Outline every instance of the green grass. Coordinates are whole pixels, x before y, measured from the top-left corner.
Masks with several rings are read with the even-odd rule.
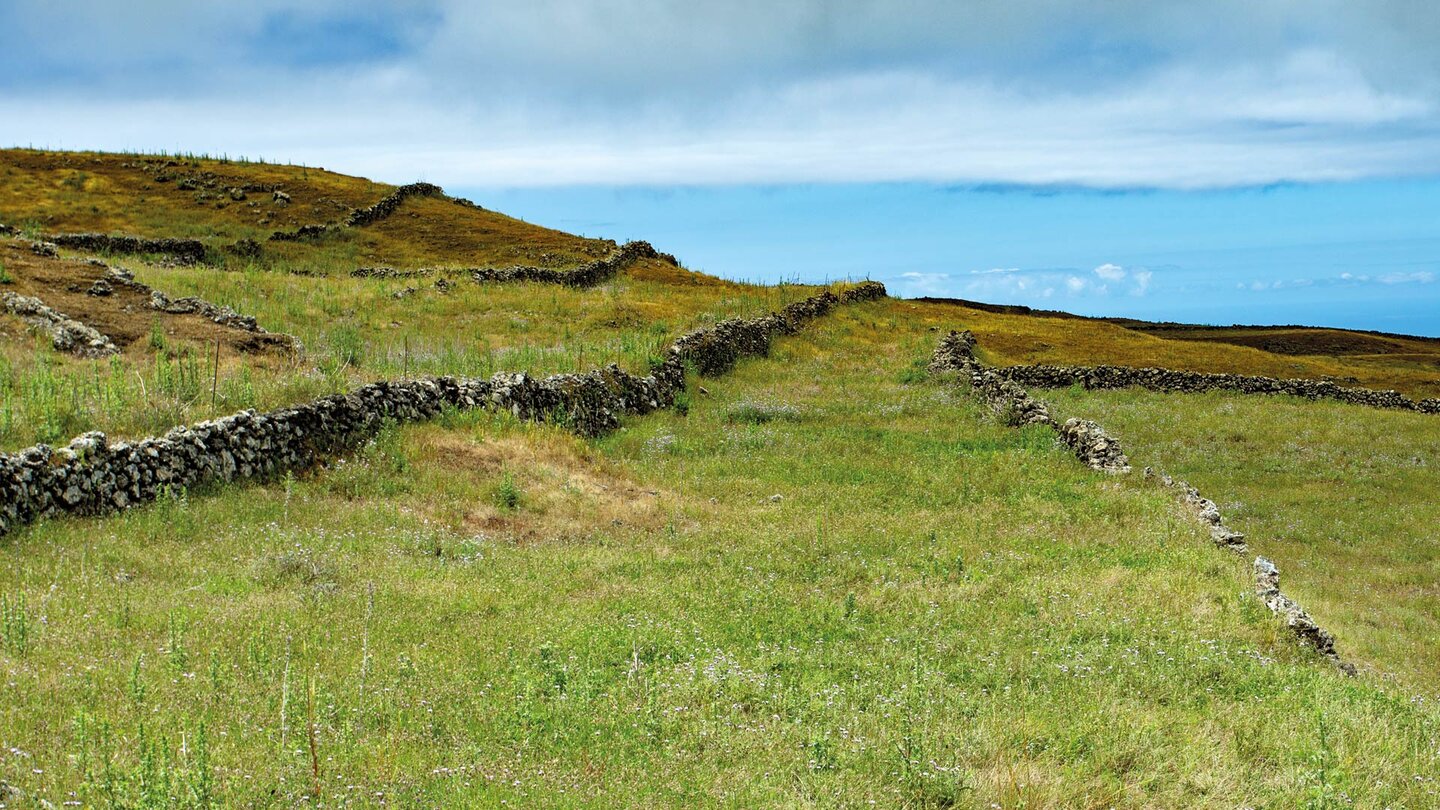
[[[345,390],[376,379],[430,375],[487,376],[497,371],[527,371],[538,374],[584,370],[613,361],[633,370],[645,369],[680,333],[725,317],[766,313],[815,291],[805,287],[743,288],[717,283],[683,285],[628,275],[602,287],[584,290],[541,284],[478,284],[463,280],[445,296],[431,289],[399,302],[390,294],[405,284],[368,279],[295,277],[257,270],[229,273],[194,267],[160,268],[131,263],[137,278],[175,297],[195,295],[256,317],[269,330],[297,335],[307,350],[298,361],[270,356],[245,356],[224,362],[216,375],[206,347],[171,341],[155,328],[145,344],[111,360],[89,361],[55,353],[34,340],[0,342],[0,449],[13,450],[38,442],[63,442],[82,431],[95,429],[130,437],[160,433],[173,426],[249,408],[270,409]],[[213,374],[217,391],[212,403],[210,385]]]
[[[1166,340],[1106,323],[1003,314],[940,304],[888,301],[843,307],[722,378],[698,380],[669,408],[595,442],[487,412],[447,412],[428,424],[387,428],[354,454],[279,480],[172,493],[161,502],[107,518],[46,520],[0,540],[0,779],[56,806],[342,806],[1426,807],[1440,804],[1435,584],[1434,417],[1265,398],[1163,396],[1141,392],[1044,392],[1060,414],[1093,417],[1122,438],[1136,466],[1155,463],[1201,487],[1284,573],[1284,587],[1335,633],[1362,675],[1349,680],[1298,646],[1254,596],[1246,562],[1219,551],[1165,490],[1087,471],[1041,429],[1010,430],[923,367],[943,329],[974,328],[988,362],[1118,363],[1283,376],[1346,376],[1424,396],[1440,392],[1428,358],[1284,356],[1226,343]],[[597,289],[462,282],[447,296],[416,280],[349,279],[353,265],[578,262],[599,244],[426,198],[378,226],[211,267],[166,267],[112,258],[170,296],[200,295],[302,339],[303,358],[227,357],[217,369],[205,348],[156,331],[108,361],[77,361],[7,321],[0,347],[0,449],[64,440],[87,429],[134,437],[246,407],[273,408],[387,377],[646,366],[677,334],[724,317],[773,311],[813,289],[736,285],[646,261]],[[204,205],[109,155],[0,152],[0,218],[36,231],[89,229],[227,240],[266,235],[249,204]],[[181,156],[174,170],[287,182],[296,221],[326,221],[390,188],[314,169]]]
[[[896,379],[934,336],[920,328],[889,329],[886,303],[844,309],[695,395],[689,414],[657,413],[592,446],[561,432],[482,413],[450,414],[433,424],[389,431],[355,457],[299,479],[183,496],[111,519],[44,522],[0,543],[8,585],[32,621],[25,652],[1,657],[11,699],[0,705],[5,777],[37,796],[139,805],[147,773],[169,768],[175,795],[207,792],[223,805],[311,802],[318,763],[320,804],[763,806],[1340,806],[1425,806],[1436,801],[1437,710],[1370,677],[1344,679],[1295,646],[1250,594],[1245,564],[1215,550],[1165,493],[1085,471],[1042,431],[1005,429],[946,386]],[[801,421],[732,419],[752,401],[787,402]],[[524,497],[497,505],[507,482]]]
[[[1341,653],[1383,677],[1398,678],[1404,689],[1436,699],[1440,694],[1435,676],[1440,670],[1440,552],[1435,531],[1440,524],[1440,457],[1435,416],[1376,410],[1347,405],[1226,395],[1162,395],[1140,391],[1092,392],[1069,390],[1043,393],[1065,415],[1086,415],[1119,437],[1136,468],[1151,464],[1189,481],[1218,504],[1231,526],[1248,534],[1251,547],[1279,564],[1285,589],[1336,635]]]

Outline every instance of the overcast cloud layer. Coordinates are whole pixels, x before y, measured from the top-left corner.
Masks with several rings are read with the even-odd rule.
[[[1427,0],[1216,0],[1212,2],[930,2],[926,0],[806,2],[558,2],[275,2],[0,0],[0,143],[55,147],[201,150],[302,161],[404,182],[427,166],[435,179],[459,185],[775,183],[884,180],[1188,188],[1440,173],[1440,6]]]

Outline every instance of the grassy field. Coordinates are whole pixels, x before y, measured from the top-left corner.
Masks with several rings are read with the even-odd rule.
[[[545,284],[479,284],[460,280],[449,294],[441,294],[425,281],[303,277],[262,271],[220,272],[207,268],[163,268],[117,259],[113,263],[133,268],[137,279],[174,296],[195,295],[254,316],[269,330],[297,335],[307,349],[303,359],[225,353],[217,375],[209,346],[163,336],[137,344],[121,356],[104,360],[83,360],[53,352],[44,338],[31,338],[16,324],[13,339],[0,343],[0,449],[13,450],[39,441],[62,442],[84,430],[99,429],[125,437],[160,432],[173,425],[253,407],[265,409],[298,402],[377,379],[438,374],[485,376],[499,370],[543,373],[580,370],[610,362],[641,370],[681,332],[726,316],[765,313],[814,291],[799,287],[743,287],[701,277],[655,261],[600,287],[584,290]],[[396,300],[394,292],[417,285],[416,294]]]
[[[643,419],[593,447],[558,432],[476,414],[386,434],[358,457],[299,479],[187,497],[104,521],[51,521],[5,542],[7,628],[4,768],[28,793],[139,807],[168,779],[171,793],[224,804],[289,805],[317,792],[321,804],[537,805],[910,806],[1424,806],[1435,803],[1440,712],[1369,679],[1345,680],[1294,646],[1251,596],[1244,564],[1215,550],[1165,493],[1085,471],[1039,431],[1012,431],[989,422],[964,395],[901,372],[930,346],[931,332],[894,319],[884,303],[846,310],[698,394],[688,412]]]
[[[1111,323],[891,299],[841,308],[721,378],[697,380],[678,408],[634,420],[597,441],[479,411],[385,431],[359,453],[292,477],[185,493],[113,517],[45,521],[0,539],[0,782],[5,807],[323,806],[1246,807],[1440,807],[1440,709],[1436,703],[1435,418],[1269,398],[1169,397],[1139,392],[1042,392],[1060,414],[1093,417],[1122,438],[1136,465],[1156,464],[1199,485],[1284,573],[1285,588],[1336,634],[1361,676],[1347,679],[1293,641],[1254,596],[1246,562],[1218,550],[1168,491],[1084,469],[1043,430],[1003,428],[950,381],[929,379],[922,369],[943,329],[972,328],[987,362],[1117,364],[1343,379],[1434,397],[1440,381],[1414,353],[1293,355],[1217,340],[1173,340]],[[445,295],[428,279],[352,279],[352,266],[580,261],[606,246],[435,199],[417,199],[380,224],[220,266],[169,267],[142,257],[109,257],[155,288],[231,306],[305,343],[298,358],[226,352],[214,368],[205,344],[161,331],[103,362],[57,354],[16,320],[0,316],[0,451],[96,429],[131,437],[246,407],[270,408],[400,375],[574,371],[613,361],[638,371],[682,331],[725,317],[774,310],[814,289],[738,285],[651,260],[594,289],[461,281]],[[171,159],[19,152],[0,152],[0,220],[31,228],[200,236],[214,243],[330,219],[391,189],[315,169],[185,158],[149,171],[120,164]],[[295,199],[265,227],[249,201],[197,200],[156,170],[288,183]]]
[[[1379,676],[1398,679],[1404,689],[1440,699],[1440,590],[1440,501],[1440,457],[1434,416],[1292,400],[1275,401],[1232,395],[1162,395],[1139,391],[1093,392],[1070,390],[1044,394],[1065,415],[1083,414],[1104,424],[1128,449],[1133,465],[1153,465],[1187,480],[1217,502],[1233,527],[1248,534],[1251,547],[1280,565],[1286,589],[1336,634],[1343,653]]]

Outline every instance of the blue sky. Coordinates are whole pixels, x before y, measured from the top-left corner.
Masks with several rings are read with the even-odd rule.
[[[902,293],[948,295],[1085,312],[1215,322],[1307,322],[1440,335],[1440,6],[1417,0],[1211,0],[969,0],[739,0],[715,5],[663,0],[537,0],[528,3],[221,0],[0,0],[0,143],[64,148],[179,149],[303,162],[395,182],[425,178],[527,219],[599,235],[648,238],[702,270],[755,279],[869,275]]]

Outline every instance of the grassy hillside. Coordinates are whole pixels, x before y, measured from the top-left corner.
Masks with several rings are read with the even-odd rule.
[[[1297,644],[1254,596],[1248,564],[1218,549],[1166,490],[1084,469],[1043,430],[1006,428],[951,382],[927,378],[922,368],[943,329],[972,328],[989,362],[1115,363],[1292,376],[1334,375],[1434,396],[1436,379],[1418,368],[1347,356],[1289,355],[1218,341],[1171,340],[1120,324],[887,299],[840,308],[723,377],[696,379],[678,408],[636,419],[597,441],[479,410],[385,431],[355,455],[279,480],[185,492],[114,516],[44,521],[0,539],[0,773],[6,806],[255,806],[1424,807],[1440,804],[1440,710],[1430,673],[1439,659],[1433,602],[1433,417],[1263,398],[1171,397],[1135,392],[1039,392],[1063,414],[1095,417],[1124,440],[1135,464],[1156,463],[1200,486],[1284,573],[1285,587],[1329,628],[1361,675],[1348,679]],[[577,370],[610,362],[638,371],[678,333],[726,316],[771,311],[813,290],[729,284],[651,259],[590,290],[548,285],[349,277],[370,238],[415,266],[506,256],[540,265],[605,246],[528,226],[485,230],[475,208],[419,197],[379,224],[217,266],[173,266],[154,257],[107,257],[156,289],[228,305],[305,344],[297,357],[225,349],[214,368],[207,339],[134,310],[143,335],[104,361],[59,354],[17,320],[0,317],[0,450],[96,428],[131,437],[243,407],[273,407],[397,375]],[[141,187],[68,187],[56,173],[152,158],[8,152],[0,222],[230,240],[255,232],[229,209],[187,204],[130,214]],[[320,198],[367,206],[391,189],[315,169],[209,162],[201,165],[290,183],[296,225],[327,220]],[[44,294],[47,273],[81,273],[81,256],[36,257],[22,241],[0,239],[11,287]],[[7,178],[24,176],[29,196],[13,194]]]
[[[312,168],[190,156],[168,157],[116,154],[50,152],[0,149],[0,221],[35,232],[94,232],[202,239],[216,248],[248,238],[264,244],[263,257],[248,263],[323,274],[342,273],[366,264],[417,267],[435,264],[485,266],[535,262],[564,267],[604,255],[609,247],[604,243],[529,224],[498,213],[433,198],[410,198],[392,218],[312,242],[268,242],[271,233],[343,220],[350,211],[373,204],[395,187]],[[288,202],[278,202],[271,188],[288,196]]]
[[[1439,698],[1440,640],[1440,541],[1435,532],[1440,523],[1440,467],[1433,416],[1397,412],[1376,412],[1330,403],[1258,400],[1241,396],[1065,391],[1048,395],[1066,415],[1083,414],[1103,423],[1131,449],[1132,463],[1155,465],[1214,495],[1236,528],[1248,534],[1251,545],[1293,575],[1293,595],[1327,621],[1356,659],[1383,676],[1399,678],[1408,688]]]

